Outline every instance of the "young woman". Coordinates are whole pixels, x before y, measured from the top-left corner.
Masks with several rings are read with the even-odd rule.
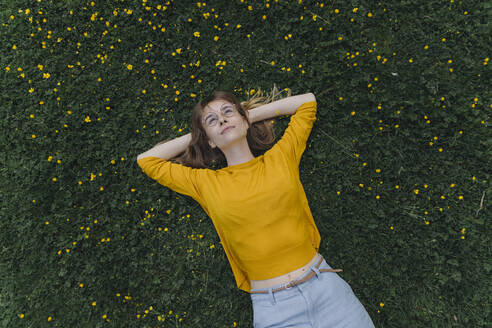
[[[350,327],[359,328],[374,327],[370,317],[347,283],[336,273],[343,270],[332,269],[318,251],[321,239],[309,207],[304,190],[299,178],[299,164],[316,117],[317,103],[313,93],[287,97],[274,102],[275,88],[270,99],[256,98],[240,103],[232,93],[225,91],[215,91],[211,97],[200,102],[192,110],[192,133],[160,144],[139,155],[137,160],[144,173],[161,184],[196,200],[212,220],[228,259],[238,288],[249,293],[252,301],[254,327]],[[280,140],[275,142],[272,126],[263,121],[277,116],[293,114],[288,126]],[[210,169],[212,162],[226,160],[227,166],[217,170]],[[267,150],[264,154],[255,156],[256,151]]]

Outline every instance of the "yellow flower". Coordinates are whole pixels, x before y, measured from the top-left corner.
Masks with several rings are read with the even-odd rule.
[[[372,13],[369,12],[368,15],[368,17],[372,17]]]
[[[33,93],[34,92],[34,88],[30,88],[29,91],[29,93]]]
[[[133,66],[130,64],[128,64],[127,67],[128,70],[132,70]]]
[[[18,47],[14,44],[12,47],[13,50],[16,50],[17,48]]]

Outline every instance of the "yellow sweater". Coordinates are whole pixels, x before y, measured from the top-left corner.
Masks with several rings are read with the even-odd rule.
[[[309,101],[300,106],[292,116],[282,138],[276,142],[274,146],[263,154],[247,162],[226,167],[218,170],[204,169],[196,169],[155,157],[146,157],[138,160],[138,164],[146,175],[163,185],[177,192],[191,197],[199,203],[213,222],[226,254],[239,289],[250,292],[250,280],[263,280],[279,276],[300,268],[309,262],[318,251],[321,239],[308,204],[307,198],[299,177],[299,164],[316,117],[317,105],[316,101]]]

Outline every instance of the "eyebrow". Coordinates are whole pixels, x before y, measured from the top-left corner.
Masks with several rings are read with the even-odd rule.
[[[205,120],[210,116],[208,115],[213,113],[214,112],[207,112],[205,115]],[[228,105],[231,106],[231,104],[229,103],[224,103],[221,107],[220,109],[221,111],[223,107]]]

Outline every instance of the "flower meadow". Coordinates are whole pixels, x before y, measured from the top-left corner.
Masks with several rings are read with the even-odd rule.
[[[491,94],[492,3],[485,1],[430,0],[426,1],[224,1],[210,2],[142,0],[86,1],[4,0],[0,6],[1,146],[2,219],[0,223],[0,327],[253,327],[250,295],[237,288],[225,254],[211,220],[197,202],[149,179],[137,165],[136,156],[163,140],[191,133],[190,118],[192,106],[216,90],[229,90],[245,101],[259,89],[270,91],[274,84],[294,94],[315,93],[318,105],[317,117],[300,164],[300,177],[322,238],[320,252],[332,267],[344,269],[338,274],[349,283],[378,327],[491,327],[491,197],[492,137],[490,126]],[[289,124],[290,116],[276,117],[274,128],[279,139]]]

